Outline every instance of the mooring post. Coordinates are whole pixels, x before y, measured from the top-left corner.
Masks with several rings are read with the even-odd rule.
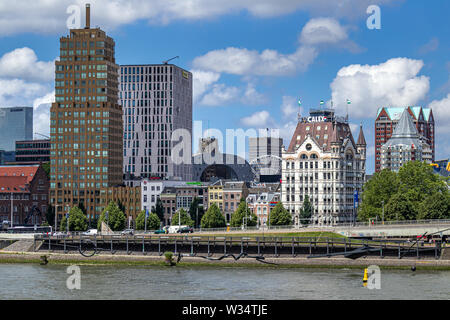
[[[310,236],[309,241],[309,253],[311,256],[312,252],[312,239]]]
[[[295,254],[294,243],[295,237],[293,237],[292,240],[292,255],[294,258]]]
[[[67,253],[66,248],[66,239],[65,236],[63,241],[64,245],[64,253]]]
[[[191,255],[193,255],[193,239],[191,236]]]
[[[275,237],[275,256],[279,255],[277,253],[277,237]]]
[[[416,251],[417,253],[417,258],[419,258],[419,241],[417,241]]]
[[[128,234],[126,237],[126,250],[127,254],[129,254],[129,250],[128,239]]]
[[[224,237],[224,256],[226,253],[226,237]]]
[[[327,254],[329,254],[329,239],[327,236]]]
[[[158,237],[158,255],[161,255],[161,237]]]
[[[242,255],[243,251],[243,239],[241,236],[241,252],[240,252]]]
[[[112,235],[110,239],[110,243],[111,249],[110,247],[111,251],[111,254],[113,254],[113,242]]]
[[[398,257],[400,260],[401,256],[401,251],[400,242],[399,240],[398,254]]]
[[[145,239],[143,235],[142,240],[142,253],[145,254]]]
[[[49,252],[51,249],[51,240],[50,236],[51,238],[50,234],[48,239],[49,243]]]
[[[257,250],[259,256],[260,254],[260,244],[259,237],[257,237],[257,248],[258,252]]]
[[[437,259],[437,241],[435,241],[435,259]]]
[[[175,236],[174,243],[174,252],[176,255],[177,251],[177,239]]]

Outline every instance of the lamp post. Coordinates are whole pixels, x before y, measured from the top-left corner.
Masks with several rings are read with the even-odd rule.
[[[384,200],[380,201],[382,202],[382,223],[384,226]]]
[[[13,211],[13,194],[11,191],[11,229],[13,226],[13,220],[14,216]]]

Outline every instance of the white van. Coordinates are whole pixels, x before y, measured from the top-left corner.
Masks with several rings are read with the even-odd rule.
[[[173,233],[177,233],[177,232],[180,228],[187,227],[189,226],[186,225],[177,226],[179,225],[173,225],[175,226],[170,226],[168,229],[168,233],[172,234]]]

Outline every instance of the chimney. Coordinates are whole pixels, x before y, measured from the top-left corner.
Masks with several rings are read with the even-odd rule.
[[[89,29],[90,27],[90,4],[86,4],[86,25],[85,29]]]

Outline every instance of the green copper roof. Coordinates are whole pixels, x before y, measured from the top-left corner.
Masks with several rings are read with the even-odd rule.
[[[388,115],[391,120],[396,121],[400,119],[401,115],[403,112],[407,107],[380,107],[382,108],[378,108],[377,114],[377,118],[383,109],[385,109]],[[426,121],[428,121],[430,113],[430,108],[426,108],[419,106],[410,106],[410,108],[416,119],[418,119],[420,112],[420,110],[422,110],[425,122]]]

